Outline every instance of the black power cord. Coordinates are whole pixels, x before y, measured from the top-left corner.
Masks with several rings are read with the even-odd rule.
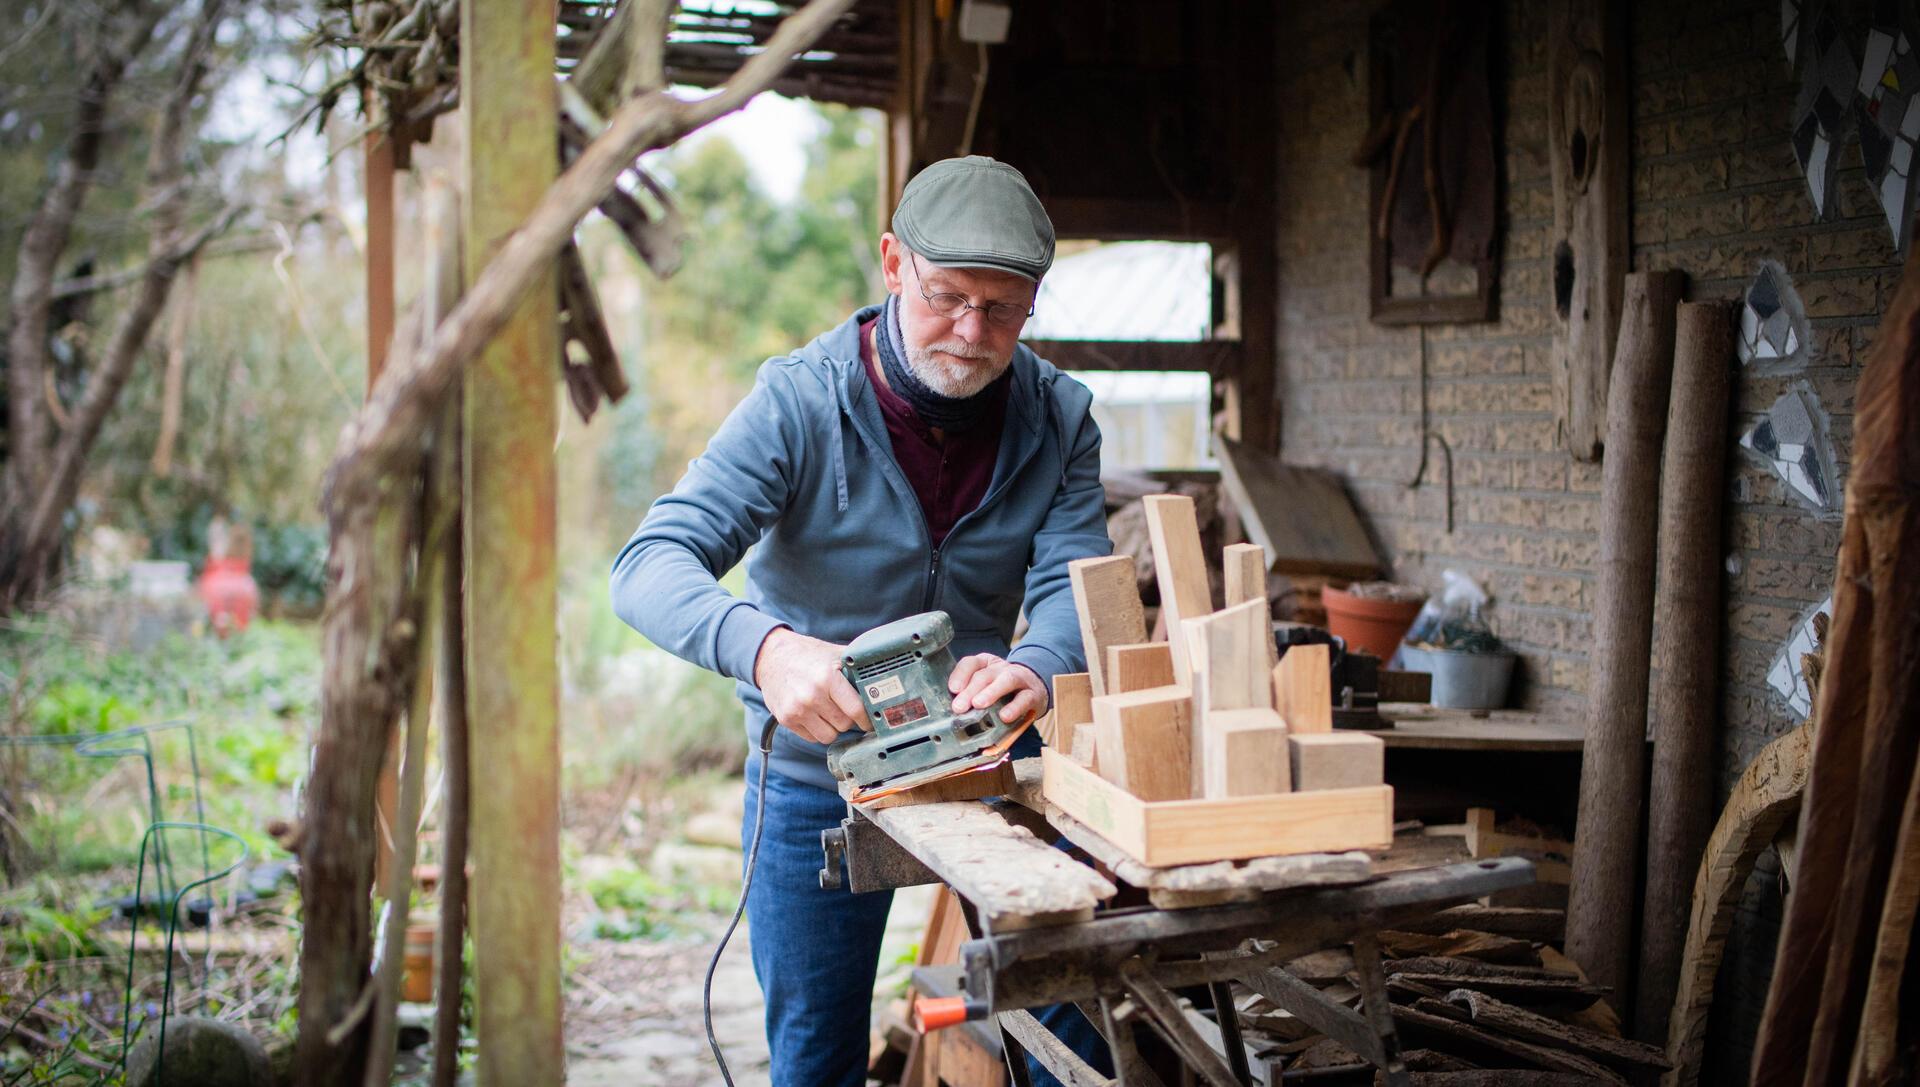
[[[772,742],[778,723],[770,719],[763,730],[759,742],[762,764],[756,789],[756,809],[753,833],[744,869],[739,901],[707,967],[703,989],[703,1016],[708,1043],[727,1087],[735,1087],[713,1028],[711,998],[713,978],[722,955],[745,910],[754,873],[764,823],[766,786]]]

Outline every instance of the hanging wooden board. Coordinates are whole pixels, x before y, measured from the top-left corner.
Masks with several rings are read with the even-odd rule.
[[[1548,143],[1554,206],[1551,291],[1553,334],[1550,369],[1554,380],[1554,411],[1562,445],[1575,460],[1599,460],[1605,434],[1608,387],[1622,306],[1623,277],[1630,268],[1626,4],[1617,0],[1554,0],[1549,10]]]
[[[1225,491],[1241,513],[1248,536],[1263,548],[1273,571],[1291,574],[1312,574],[1361,579],[1377,576],[1382,564],[1353,505],[1336,476],[1324,470],[1288,465],[1252,448],[1223,438],[1219,440],[1221,476]]]

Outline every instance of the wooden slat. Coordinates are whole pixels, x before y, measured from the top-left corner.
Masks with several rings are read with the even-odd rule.
[[[1110,556],[1075,560],[1067,564],[1094,696],[1110,693],[1106,679],[1106,649],[1110,646],[1142,643],[1148,640],[1143,607],[1138,591],[1134,560],[1129,556]]]
[[[1043,788],[1047,800],[1147,866],[1161,866],[1288,854],[1386,848],[1392,841],[1392,788],[1388,786],[1273,795],[1265,797],[1144,802],[1050,749],[1043,752]]]

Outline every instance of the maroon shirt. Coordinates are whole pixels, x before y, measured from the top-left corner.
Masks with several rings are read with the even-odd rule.
[[[939,548],[958,519],[978,506],[988,490],[997,461],[1004,420],[1008,382],[996,381],[992,386],[993,404],[979,426],[960,433],[947,433],[940,442],[907,402],[881,380],[870,334],[878,318],[862,323],[859,337],[861,357],[878,400],[896,460],[920,503],[934,547]]]

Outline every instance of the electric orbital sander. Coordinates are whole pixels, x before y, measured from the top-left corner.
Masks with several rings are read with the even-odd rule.
[[[847,647],[840,668],[858,693],[873,733],[848,733],[858,739],[833,745],[828,754],[829,772],[855,786],[850,800],[868,800],[999,764],[1032,719],[1004,722],[1000,715],[1012,696],[983,709],[954,714],[948,681],[956,663],[949,646],[955,630],[948,614],[937,610],[898,620],[862,634]]]

